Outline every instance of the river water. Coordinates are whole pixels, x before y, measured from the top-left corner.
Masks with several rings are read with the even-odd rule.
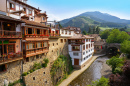
[[[106,60],[110,59],[106,56],[102,57],[100,57],[95,60],[88,69],[84,71],[84,72],[71,82],[68,86],[88,86],[86,85],[91,84],[91,82],[101,78],[101,76],[105,76],[107,78],[109,77],[104,75],[110,73],[111,70],[109,69],[111,68],[106,65]]]

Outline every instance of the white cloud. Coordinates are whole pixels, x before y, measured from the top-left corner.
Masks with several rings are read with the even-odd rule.
[[[56,20],[57,21],[61,20],[61,18],[57,16],[53,15],[55,14],[49,14],[48,12],[47,16],[48,14],[48,21],[52,21]]]

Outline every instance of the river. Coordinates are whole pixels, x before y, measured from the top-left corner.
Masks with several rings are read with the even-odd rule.
[[[95,60],[87,70],[86,70],[75,79],[67,86],[88,86],[86,85],[91,84],[91,82],[101,78],[101,76],[103,76],[107,78],[108,78],[108,77],[111,73],[111,68],[106,64],[106,60],[110,59],[106,56],[102,57],[100,57]]]

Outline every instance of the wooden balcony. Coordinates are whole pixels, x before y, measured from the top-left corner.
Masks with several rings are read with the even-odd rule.
[[[21,52],[17,53],[5,54],[0,57],[0,65],[3,64],[9,63],[15,61],[23,59],[23,54],[24,53]]]
[[[59,38],[60,36],[60,34],[49,34],[49,38]]]
[[[50,35],[46,35],[34,34],[26,34],[28,35],[23,35],[23,37],[30,38],[48,38],[49,36]]]
[[[15,31],[2,30],[0,30],[0,38],[22,38],[21,32]]]
[[[27,56],[26,57],[34,56],[40,54],[45,53],[49,51],[50,50],[46,47],[47,48],[40,48],[30,49],[23,51],[26,53],[23,53]]]
[[[84,44],[86,42],[67,42],[70,44]]]

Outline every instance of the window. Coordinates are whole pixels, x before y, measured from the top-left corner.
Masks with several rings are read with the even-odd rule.
[[[45,20],[44,16],[43,19],[44,20]]]
[[[86,45],[86,49],[88,49],[88,45]]]
[[[29,58],[26,58],[26,62],[29,62]]]
[[[74,56],[79,56],[79,53],[73,53]]]
[[[58,43],[57,44],[58,46]]]
[[[53,45],[54,47],[54,42]]]
[[[0,65],[0,72],[6,71],[6,65],[4,64],[5,65]]]
[[[32,34],[32,28],[28,28],[28,34]]]
[[[26,13],[26,8],[23,8],[24,13]]]
[[[64,34],[64,30],[62,30],[62,34]]]
[[[80,46],[72,46],[72,51],[80,51]]]
[[[48,47],[48,43],[46,42],[44,42],[44,46],[42,47]]]
[[[35,77],[33,77],[33,80],[35,80]]]
[[[15,5],[12,3],[10,3],[10,8],[11,10],[15,10]]]
[[[29,15],[32,15],[32,11],[30,9],[29,11]]]
[[[85,45],[83,45],[83,50],[85,50]]]
[[[66,42],[66,39],[64,39],[64,42]]]
[[[83,52],[83,55],[85,55],[85,52]]]
[[[14,53],[15,48],[14,45],[8,45],[8,53]]]
[[[41,42],[38,42],[37,44],[37,48],[41,48],[42,47]]]
[[[61,43],[63,43],[63,39],[60,39]]]
[[[37,34],[40,34],[40,29],[37,29]]]
[[[69,31],[69,35],[71,35],[71,31]]]
[[[88,51],[85,52],[88,53]]]
[[[67,30],[65,30],[65,34],[67,34]]]
[[[36,59],[39,59],[39,55],[36,55]]]

